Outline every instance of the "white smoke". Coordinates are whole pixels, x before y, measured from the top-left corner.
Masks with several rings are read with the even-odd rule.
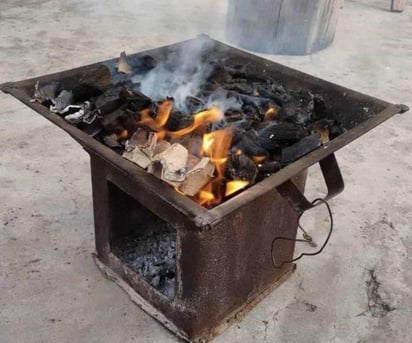
[[[133,78],[133,82],[139,82],[141,92],[151,98],[155,101],[164,99],[167,97],[174,97],[175,109],[185,111],[187,110],[185,101],[188,96],[196,96],[201,88],[207,81],[213,70],[213,66],[204,57],[206,52],[213,46],[213,42],[207,38],[199,38],[186,43],[179,49],[170,53],[167,60],[160,63],[143,77],[137,76]],[[241,106],[237,98],[226,98],[226,92],[215,92],[206,102],[206,107],[217,106],[224,111],[228,109]]]

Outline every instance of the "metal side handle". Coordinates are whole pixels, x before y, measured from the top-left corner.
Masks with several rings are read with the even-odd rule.
[[[332,198],[344,190],[344,182],[337,162],[334,154],[331,154],[319,162],[324,180],[327,186],[328,193],[323,200],[326,201]],[[318,205],[320,202],[310,202],[294,183],[290,178],[289,180],[277,187],[278,192],[293,206],[298,213],[301,213]]]

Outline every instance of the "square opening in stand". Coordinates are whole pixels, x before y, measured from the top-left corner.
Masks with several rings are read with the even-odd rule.
[[[158,291],[170,299],[174,299],[177,289],[176,243],[177,237],[177,232],[175,228],[144,207],[135,200],[117,188],[116,186],[112,185],[111,192],[115,196],[111,199],[116,203],[114,214],[114,231],[112,232],[111,247],[112,252],[126,265]]]

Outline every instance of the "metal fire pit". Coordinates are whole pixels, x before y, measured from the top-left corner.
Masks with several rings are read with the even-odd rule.
[[[294,264],[287,264],[279,269],[273,268],[270,242],[278,236],[296,238],[298,215],[312,206],[303,195],[307,167],[320,162],[322,172],[329,190],[328,199],[343,190],[343,181],[333,153],[397,113],[407,111],[405,106],[392,104],[339,86],[253,55],[213,40],[209,55],[222,54],[240,63],[253,65],[258,73],[269,75],[290,89],[306,89],[323,96],[328,113],[335,113],[347,131],[330,142],[234,197],[210,210],[205,209],[186,197],[181,195],[158,179],[124,158],[38,103],[30,102],[37,81],[43,84],[52,81],[65,82],[92,68],[92,65],[18,82],[1,84],[1,91],[10,94],[70,134],[90,154],[91,160],[96,248],[96,262],[112,280],[116,281],[142,308],[182,338],[195,341],[208,340],[238,319],[288,276],[294,268]],[[173,299],[166,297],[154,288],[120,259],[113,248],[115,242],[144,227],[152,218],[159,218],[176,229],[176,293]],[[284,240],[274,252],[274,260],[283,261],[292,259],[294,251],[294,242]],[[149,54],[159,60],[165,59],[169,53],[187,43],[183,42],[130,56]]]

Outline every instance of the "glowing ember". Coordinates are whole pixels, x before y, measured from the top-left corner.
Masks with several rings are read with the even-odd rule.
[[[238,180],[234,180],[226,183],[226,187],[225,196],[228,196],[235,193],[240,190],[248,186],[249,182],[247,181]]]
[[[255,163],[258,164],[262,163],[266,158],[266,156],[253,156],[252,158]]]
[[[270,107],[272,108],[270,108],[266,111],[265,116],[271,119],[273,119],[278,116],[279,110],[276,108]]]

